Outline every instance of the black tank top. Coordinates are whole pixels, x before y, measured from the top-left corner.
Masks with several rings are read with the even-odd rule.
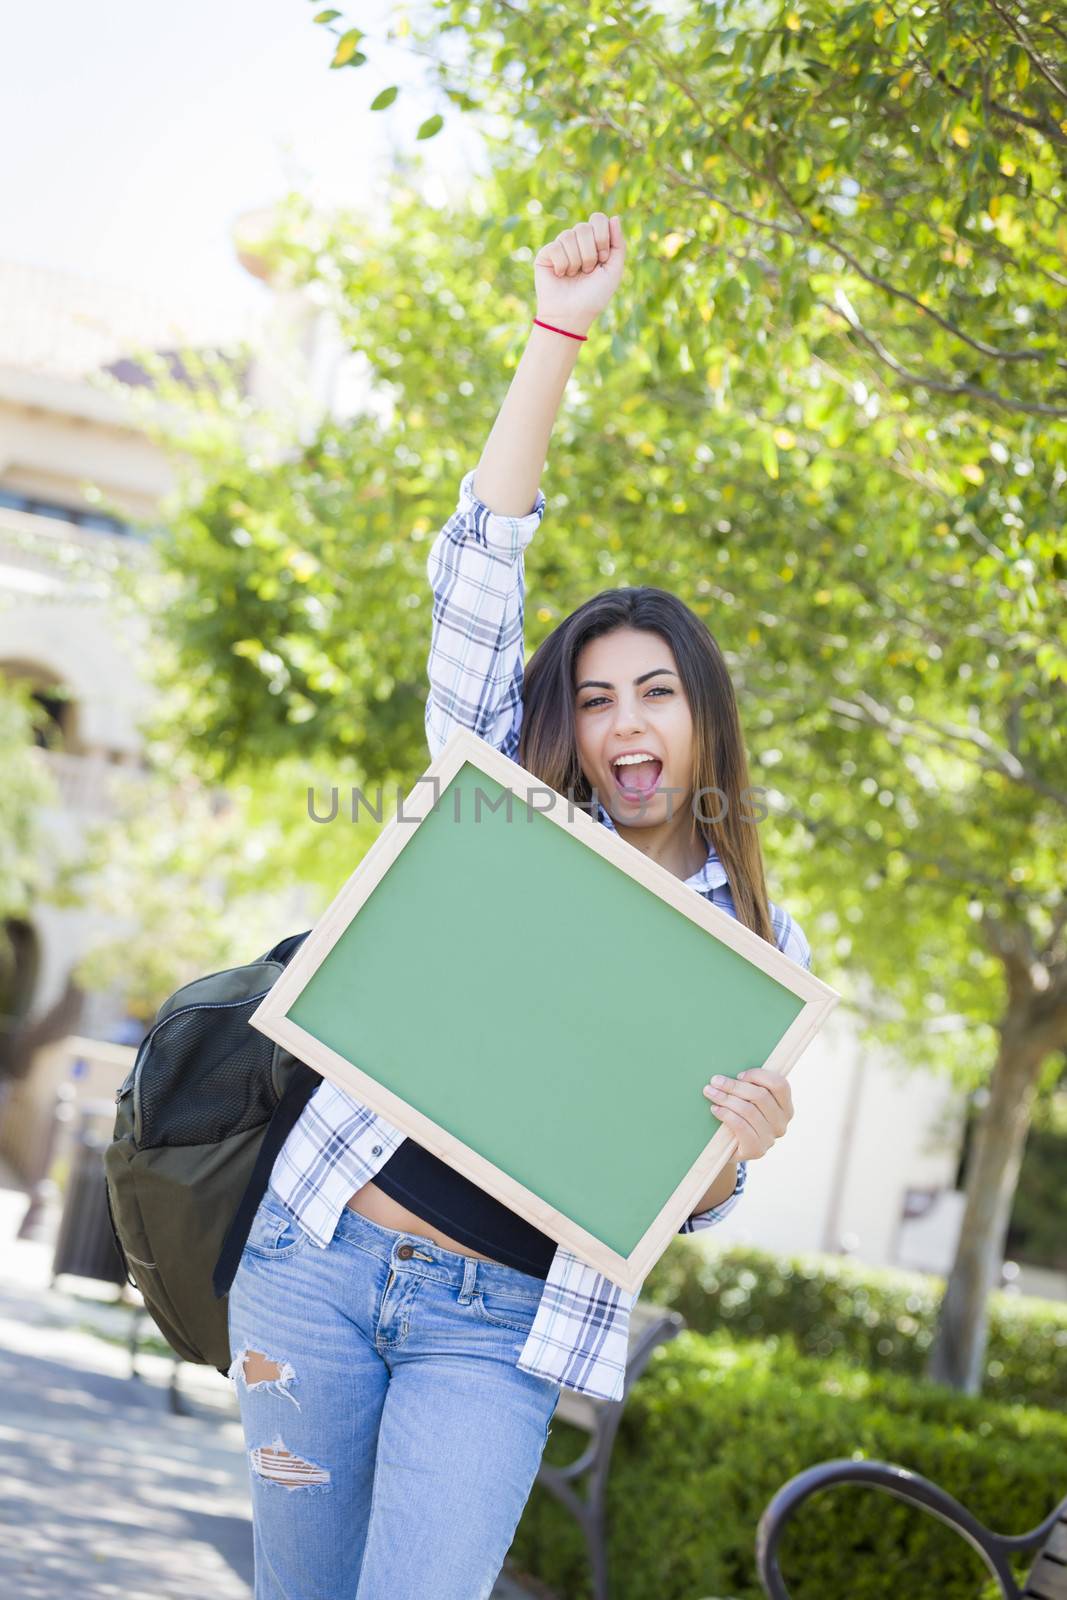
[[[531,1276],[546,1279],[557,1245],[555,1241],[408,1137],[373,1178],[376,1185],[390,1197],[468,1247]]]

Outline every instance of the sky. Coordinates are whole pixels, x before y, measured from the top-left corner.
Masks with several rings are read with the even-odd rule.
[[[345,10],[333,26],[358,25],[375,40],[363,67],[329,70],[334,35],[311,21],[324,0],[190,0],[168,7],[118,0],[52,0],[48,6],[6,5],[0,27],[0,258],[56,268],[156,295],[177,313],[186,307],[220,335],[243,332],[261,312],[267,291],[238,264],[229,238],[233,222],[245,211],[269,205],[294,188],[321,202],[381,211],[390,148],[419,152],[440,183],[460,183],[471,164],[481,165],[477,137],[429,80],[426,64],[400,47],[384,44],[389,0]],[[436,111],[446,112],[446,128],[430,141],[415,142],[417,126]],[[366,110],[378,91],[397,82],[402,92],[385,112]]]

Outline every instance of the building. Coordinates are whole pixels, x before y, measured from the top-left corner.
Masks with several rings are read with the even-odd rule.
[[[109,816],[115,774],[134,779],[145,770],[139,724],[149,692],[138,670],[138,627],[124,616],[120,627],[108,597],[107,574],[116,566],[150,559],[144,530],[156,526],[160,504],[175,486],[166,455],[132,419],[122,396],[103,391],[100,373],[128,388],[145,390],[150,381],[132,354],[146,349],[164,354],[172,375],[186,379],[177,349],[225,351],[225,343],[195,310],[180,315],[130,287],[103,284],[56,271],[0,261],[0,672],[27,682],[53,725],[53,744],[37,754],[56,782],[59,803],[44,820],[47,836],[74,856],[87,827]],[[72,1035],[112,1043],[76,1068],[79,1095],[110,1094],[125,1072],[126,1053],[113,1040],[138,1038],[117,995],[80,993],[69,983],[71,970],[105,926],[90,906],[69,910],[40,902],[28,918],[6,925],[14,956],[0,988],[0,1077],[20,1077],[6,1098],[0,1086],[0,1153],[28,1178],[36,1175],[58,1085],[71,1068],[54,1041]],[[331,318],[301,291],[272,287],[254,241],[271,214],[253,211],[235,225],[235,250],[243,266],[264,284],[260,321],[245,334],[254,353],[245,370],[232,366],[242,391],[261,404],[287,407],[303,429],[333,405],[345,354]]]

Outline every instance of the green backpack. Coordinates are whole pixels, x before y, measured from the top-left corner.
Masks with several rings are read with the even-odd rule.
[[[216,1366],[225,1376],[230,1364],[226,1299],[253,1219],[280,1148],[321,1077],[247,1021],[306,937],[306,933],[288,937],[255,962],[196,979],[164,1001],[116,1098],[117,1110],[113,1139],[105,1153],[106,1186],[113,1233],[130,1282],[140,1290],[148,1313],[176,1353],[191,1362]]]

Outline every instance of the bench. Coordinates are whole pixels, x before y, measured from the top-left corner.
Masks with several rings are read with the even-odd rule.
[[[994,1533],[979,1522],[961,1504],[932,1481],[898,1466],[875,1461],[833,1460],[819,1464],[795,1476],[780,1489],[765,1509],[757,1530],[756,1552],[758,1577],[768,1600],[790,1600],[779,1566],[778,1552],[785,1526],[801,1505],[813,1495],[838,1484],[869,1485],[934,1515],[961,1535],[983,1559],[1005,1600],[1067,1600],[1067,1497],[1063,1500],[1035,1530],[1012,1538]],[[1010,1556],[1038,1550],[1022,1590],[1018,1586],[1009,1565]]]
[[[606,1536],[606,1486],[615,1437],[628,1394],[646,1366],[654,1348],[675,1338],[686,1327],[683,1316],[654,1303],[638,1301],[631,1311],[623,1398],[618,1401],[599,1400],[563,1387],[554,1417],[590,1434],[590,1442],[574,1461],[563,1467],[542,1461],[536,1479],[575,1516],[582,1530],[590,1560],[593,1582],[593,1600],[609,1600]],[[577,1494],[573,1485],[584,1476],[584,1497]]]

